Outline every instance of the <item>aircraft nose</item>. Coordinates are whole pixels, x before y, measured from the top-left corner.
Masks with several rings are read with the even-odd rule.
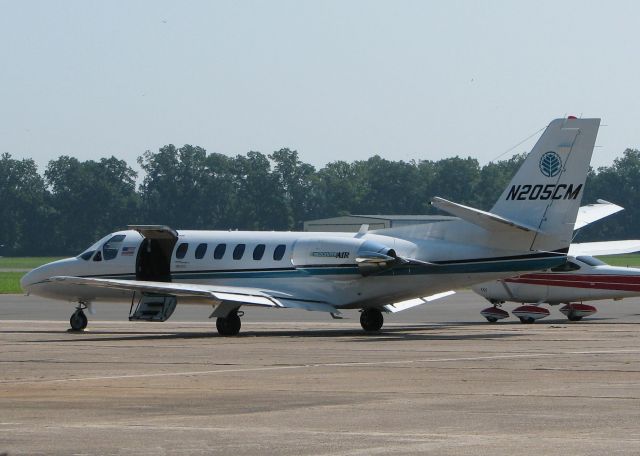
[[[43,267],[39,267],[32,270],[25,274],[20,280],[20,286],[25,292],[29,292],[29,287],[39,281],[42,276],[40,269]]]
[[[71,267],[74,267],[77,260],[74,258],[68,258],[43,265],[30,271],[21,278],[20,283],[23,290],[28,293],[32,291],[36,291],[35,288],[42,288],[39,286],[34,288],[34,285],[41,284],[51,277],[58,275],[64,275],[69,273]]]

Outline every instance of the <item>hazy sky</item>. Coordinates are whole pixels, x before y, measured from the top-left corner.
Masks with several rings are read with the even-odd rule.
[[[131,163],[146,149],[155,150],[167,143],[200,145],[209,151],[233,155],[255,150],[268,153],[285,146],[299,151],[302,160],[320,166],[333,160],[359,160],[377,154],[392,160],[435,159],[456,155],[477,157],[483,165],[555,119],[569,114],[603,118],[593,165],[607,165],[627,147],[640,148],[640,2],[566,1],[267,1],[0,1],[0,152],[9,152],[16,158],[33,157],[41,166],[63,154],[85,159],[114,155]],[[532,147],[529,141],[513,150],[519,153]]]

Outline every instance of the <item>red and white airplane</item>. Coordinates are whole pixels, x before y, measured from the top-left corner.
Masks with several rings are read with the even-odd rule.
[[[550,314],[549,310],[539,305],[543,303],[554,305],[565,304],[559,309],[570,321],[578,321],[597,312],[596,307],[583,303],[587,301],[609,299],[619,300],[628,297],[640,296],[640,269],[636,268],[611,266],[597,259],[594,255],[612,255],[640,251],[640,240],[625,240],[621,241],[598,242],[571,244],[567,263],[541,272],[530,273],[475,285],[471,288],[494,305],[481,311],[481,315],[491,322],[506,318],[510,315],[498,306],[506,302],[516,302],[524,304],[511,312],[524,323],[531,323]],[[598,204],[582,207],[576,223],[576,229],[619,211],[622,207],[600,200]]]

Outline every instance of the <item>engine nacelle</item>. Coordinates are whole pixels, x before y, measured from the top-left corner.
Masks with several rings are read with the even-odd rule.
[[[378,242],[354,238],[338,238],[304,239],[295,243],[292,255],[292,264],[297,268],[325,267],[332,266],[336,267],[357,266],[363,276],[368,275],[388,269],[397,264],[399,260],[394,250]]]

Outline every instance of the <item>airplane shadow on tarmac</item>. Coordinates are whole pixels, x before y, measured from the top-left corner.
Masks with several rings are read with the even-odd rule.
[[[503,338],[521,336],[523,333],[503,332],[496,331],[495,327],[486,333],[445,335],[446,334],[429,334],[424,331],[439,329],[447,329],[447,325],[417,325],[383,329],[376,333],[366,333],[359,329],[329,329],[315,330],[311,329],[289,330],[252,330],[241,332],[238,336],[230,337],[219,336],[215,330],[208,332],[163,332],[155,333],[128,331],[91,330],[86,332],[76,332],[68,331],[63,338],[59,331],[34,330],[14,330],[6,331],[0,330],[0,334],[46,334],[60,337],[53,339],[44,339],[31,342],[52,343],[105,342],[122,341],[179,340],[215,338],[228,341],[270,337],[287,338],[347,338],[353,342],[397,341],[434,340],[476,340]],[[461,326],[457,323],[451,326]]]
[[[219,336],[214,328],[210,331],[189,332],[161,331],[154,333],[135,331],[112,331],[104,329],[89,330],[85,332],[42,330],[0,330],[0,334],[45,334],[55,337],[32,342],[54,343],[59,342],[63,343],[94,342],[169,340],[214,339],[233,341],[254,338],[276,337],[281,338],[346,338],[353,342],[401,341],[430,340],[477,340],[500,339],[526,335],[521,331],[513,332],[514,329],[532,329],[554,325],[570,326],[608,324],[639,324],[620,321],[610,321],[616,319],[593,317],[580,322],[570,322],[564,319],[548,320],[530,325],[523,325],[514,321],[490,323],[480,321],[462,322],[427,323],[393,327],[386,327],[378,333],[365,333],[361,328],[329,329],[310,329],[244,330],[238,336],[230,337]],[[434,330],[454,329],[466,327],[486,328],[486,332],[469,334],[428,334]]]

